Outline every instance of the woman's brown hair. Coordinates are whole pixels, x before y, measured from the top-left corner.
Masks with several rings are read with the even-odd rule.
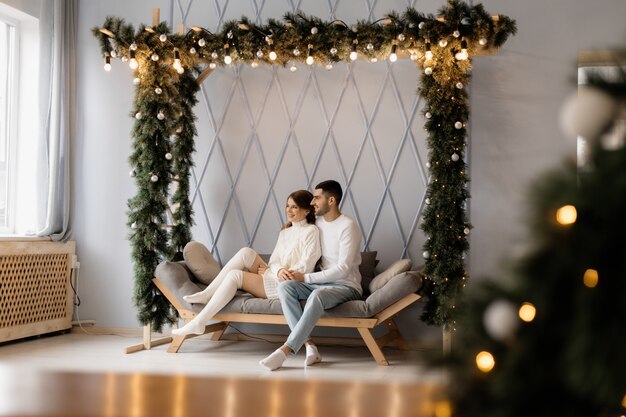
[[[309,210],[309,212],[306,216],[307,223],[311,224],[315,224],[315,211],[311,203],[313,199],[313,194],[306,190],[298,190],[293,192],[288,196],[287,201],[291,198],[298,207],[304,209]],[[284,227],[291,227],[291,222],[288,222]]]

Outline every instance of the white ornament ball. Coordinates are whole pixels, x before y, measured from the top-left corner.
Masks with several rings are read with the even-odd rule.
[[[209,65],[209,66],[211,69],[215,69],[217,66],[217,64],[213,62],[212,61]]]
[[[565,134],[573,137],[580,136],[589,140],[597,139],[611,124],[615,118],[619,109],[618,103],[610,96],[604,92],[596,88],[586,86],[578,87],[578,92],[571,95],[566,100],[561,110],[560,121],[561,127]]]
[[[468,228],[464,228],[463,232],[464,232],[465,235],[469,235],[470,233],[470,229]]]
[[[180,125],[178,128],[177,126],[176,133],[182,133],[183,129],[182,125],[181,127]]]
[[[402,42],[403,41],[405,40],[405,35],[401,33],[397,36],[398,41]]]
[[[463,123],[459,121],[458,121],[456,122],[455,122],[454,126],[458,131],[458,129],[462,129],[463,125]]]
[[[189,50],[190,54],[196,54],[197,51],[196,50],[194,47],[191,47]]]
[[[294,64],[292,64],[290,68],[290,71],[293,72],[297,71],[297,66]]]
[[[259,65],[260,64],[256,61],[254,61],[250,64],[252,68],[257,68]]]
[[[131,43],[129,47],[131,51],[132,50],[134,51],[137,50],[137,44],[135,43]]]
[[[140,79],[137,77],[133,79],[133,84],[135,85],[139,85],[140,83]]]
[[[134,222],[131,224],[131,228],[133,229],[137,229],[138,226],[136,222]]]
[[[423,29],[425,27],[425,23],[424,22],[420,22],[418,25],[418,26],[419,29]]]
[[[464,87],[463,83],[459,82],[456,83],[456,88],[458,89],[462,89]]]
[[[485,46],[488,42],[489,41],[485,38],[481,38],[479,39],[479,43],[481,46]]]
[[[138,121],[139,120],[143,117],[142,116],[141,112],[137,112],[135,115],[135,117]]]
[[[429,162],[428,162],[425,164],[427,168],[430,168],[431,167],[431,163]]]
[[[264,55],[263,51],[259,50],[256,52],[256,56],[259,58],[262,58]]]
[[[157,182],[159,179],[159,177],[155,174],[153,174],[150,179],[153,182]]]
[[[431,75],[433,70],[432,69],[431,67],[426,67],[424,71],[426,75]]]
[[[204,47],[206,44],[206,40],[202,38],[198,40],[198,44],[200,47]]]
[[[446,47],[448,43],[449,42],[445,39],[441,39],[439,42],[439,46],[442,47]]]
[[[431,119],[432,118],[432,114],[430,112],[426,112],[425,115],[425,116],[427,119]]]
[[[422,254],[425,259],[428,259],[430,256],[430,252],[428,251],[424,251],[423,254]]]
[[[456,29],[453,33],[453,35],[456,39],[457,38],[460,36],[460,32],[457,30]]]
[[[160,111],[157,115],[157,119],[159,120],[163,120],[165,119],[165,115],[164,113]]]
[[[211,54],[212,59],[217,59],[219,56],[217,52],[213,51]]]
[[[159,37],[159,39],[161,42],[165,42],[167,40],[167,36],[165,34],[161,34]]]
[[[333,47],[330,49],[330,53],[333,55],[336,55],[338,51],[337,48]]]
[[[372,43],[368,43],[366,47],[366,49],[371,51],[372,50],[374,49],[374,45]]]
[[[469,25],[470,23],[470,19],[468,17],[464,17],[461,21],[461,24],[465,25]]]
[[[171,160],[172,158],[172,154],[168,152],[168,153],[165,154],[166,161],[167,160]]]
[[[430,198],[426,198],[425,200],[425,204],[430,205],[431,201]]]
[[[130,178],[131,177],[135,177],[136,176],[136,172],[133,168],[129,173]]]
[[[315,35],[316,34],[318,33],[318,28],[316,27],[312,27],[311,30],[311,34]]]
[[[299,56],[300,54],[300,50],[297,48],[296,47],[293,51],[293,55],[295,56]]]
[[[459,160],[459,155],[457,153],[453,153],[451,156],[451,160],[455,162]]]
[[[331,70],[333,67],[332,63],[327,63],[329,64],[326,64],[325,68],[328,70]]]
[[[511,337],[517,329],[520,323],[516,307],[509,301],[500,299],[493,302],[488,306],[484,313],[483,318],[484,325],[487,332],[494,339],[502,341]]]
[[[158,95],[160,95],[162,93],[162,89],[160,87],[156,87],[155,89],[155,93]]]

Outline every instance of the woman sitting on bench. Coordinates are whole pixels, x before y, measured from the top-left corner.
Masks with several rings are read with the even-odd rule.
[[[238,289],[242,289],[258,298],[278,298],[277,285],[280,280],[289,279],[289,271],[307,273],[312,272],[321,255],[319,231],[315,224],[315,214],[311,203],[313,196],[308,190],[298,190],[289,195],[285,209],[287,222],[281,230],[275,247],[267,265],[253,249],[247,247],[240,250],[228,261],[207,288],[202,291],[182,297],[188,302],[206,304],[200,313],[181,328],[172,330],[173,335],[203,334],[207,323],[234,297]]]

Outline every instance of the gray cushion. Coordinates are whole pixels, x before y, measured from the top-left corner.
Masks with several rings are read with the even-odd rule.
[[[183,257],[187,266],[199,282],[208,285],[217,275],[221,269],[220,265],[213,257],[210,251],[201,242],[191,241],[186,244],[183,251]]]
[[[369,291],[373,293],[384,286],[391,278],[400,273],[405,272],[411,269],[412,263],[411,259],[400,259],[391,264],[386,270],[380,273],[373,278],[369,285]]]

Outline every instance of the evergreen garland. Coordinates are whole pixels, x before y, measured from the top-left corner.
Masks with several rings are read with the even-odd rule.
[[[465,125],[469,116],[466,88],[469,82],[472,56],[494,53],[516,30],[516,22],[505,16],[491,17],[481,5],[470,6],[459,0],[450,0],[436,15],[425,15],[410,7],[401,15],[394,12],[375,22],[359,21],[351,26],[340,20],[326,21],[300,13],[287,13],[282,20],[269,19],[265,25],[256,25],[247,18],[226,22],[218,34],[194,26],[185,34],[171,33],[165,22],[151,28],[141,24],[137,31],[121,18],[107,17],[102,27],[93,28],[93,33],[99,40],[108,70],[112,58],[138,65],[134,70],[136,87],[134,108],[133,151],[129,159],[138,191],[129,201],[128,221],[135,268],[135,290],[134,301],[139,309],[139,319],[142,324],[150,323],[158,330],[166,323],[175,320],[175,314],[150,280],[159,261],[174,258],[191,238],[190,227],[193,223],[193,211],[189,201],[189,170],[192,165],[193,141],[196,131],[193,109],[198,88],[195,77],[218,66],[248,64],[255,67],[261,64],[280,65],[303,63],[331,68],[333,63],[365,59],[371,62],[409,56],[423,71],[419,93],[425,100],[431,180],[427,192],[430,203],[424,213],[423,229],[429,239],[425,245],[426,271],[431,289],[422,318],[426,323],[438,325],[453,323],[456,302],[467,277],[464,266],[464,254],[468,249],[467,236],[470,226],[466,217],[467,178],[464,157],[466,134]],[[170,199],[172,180],[177,185]]]

